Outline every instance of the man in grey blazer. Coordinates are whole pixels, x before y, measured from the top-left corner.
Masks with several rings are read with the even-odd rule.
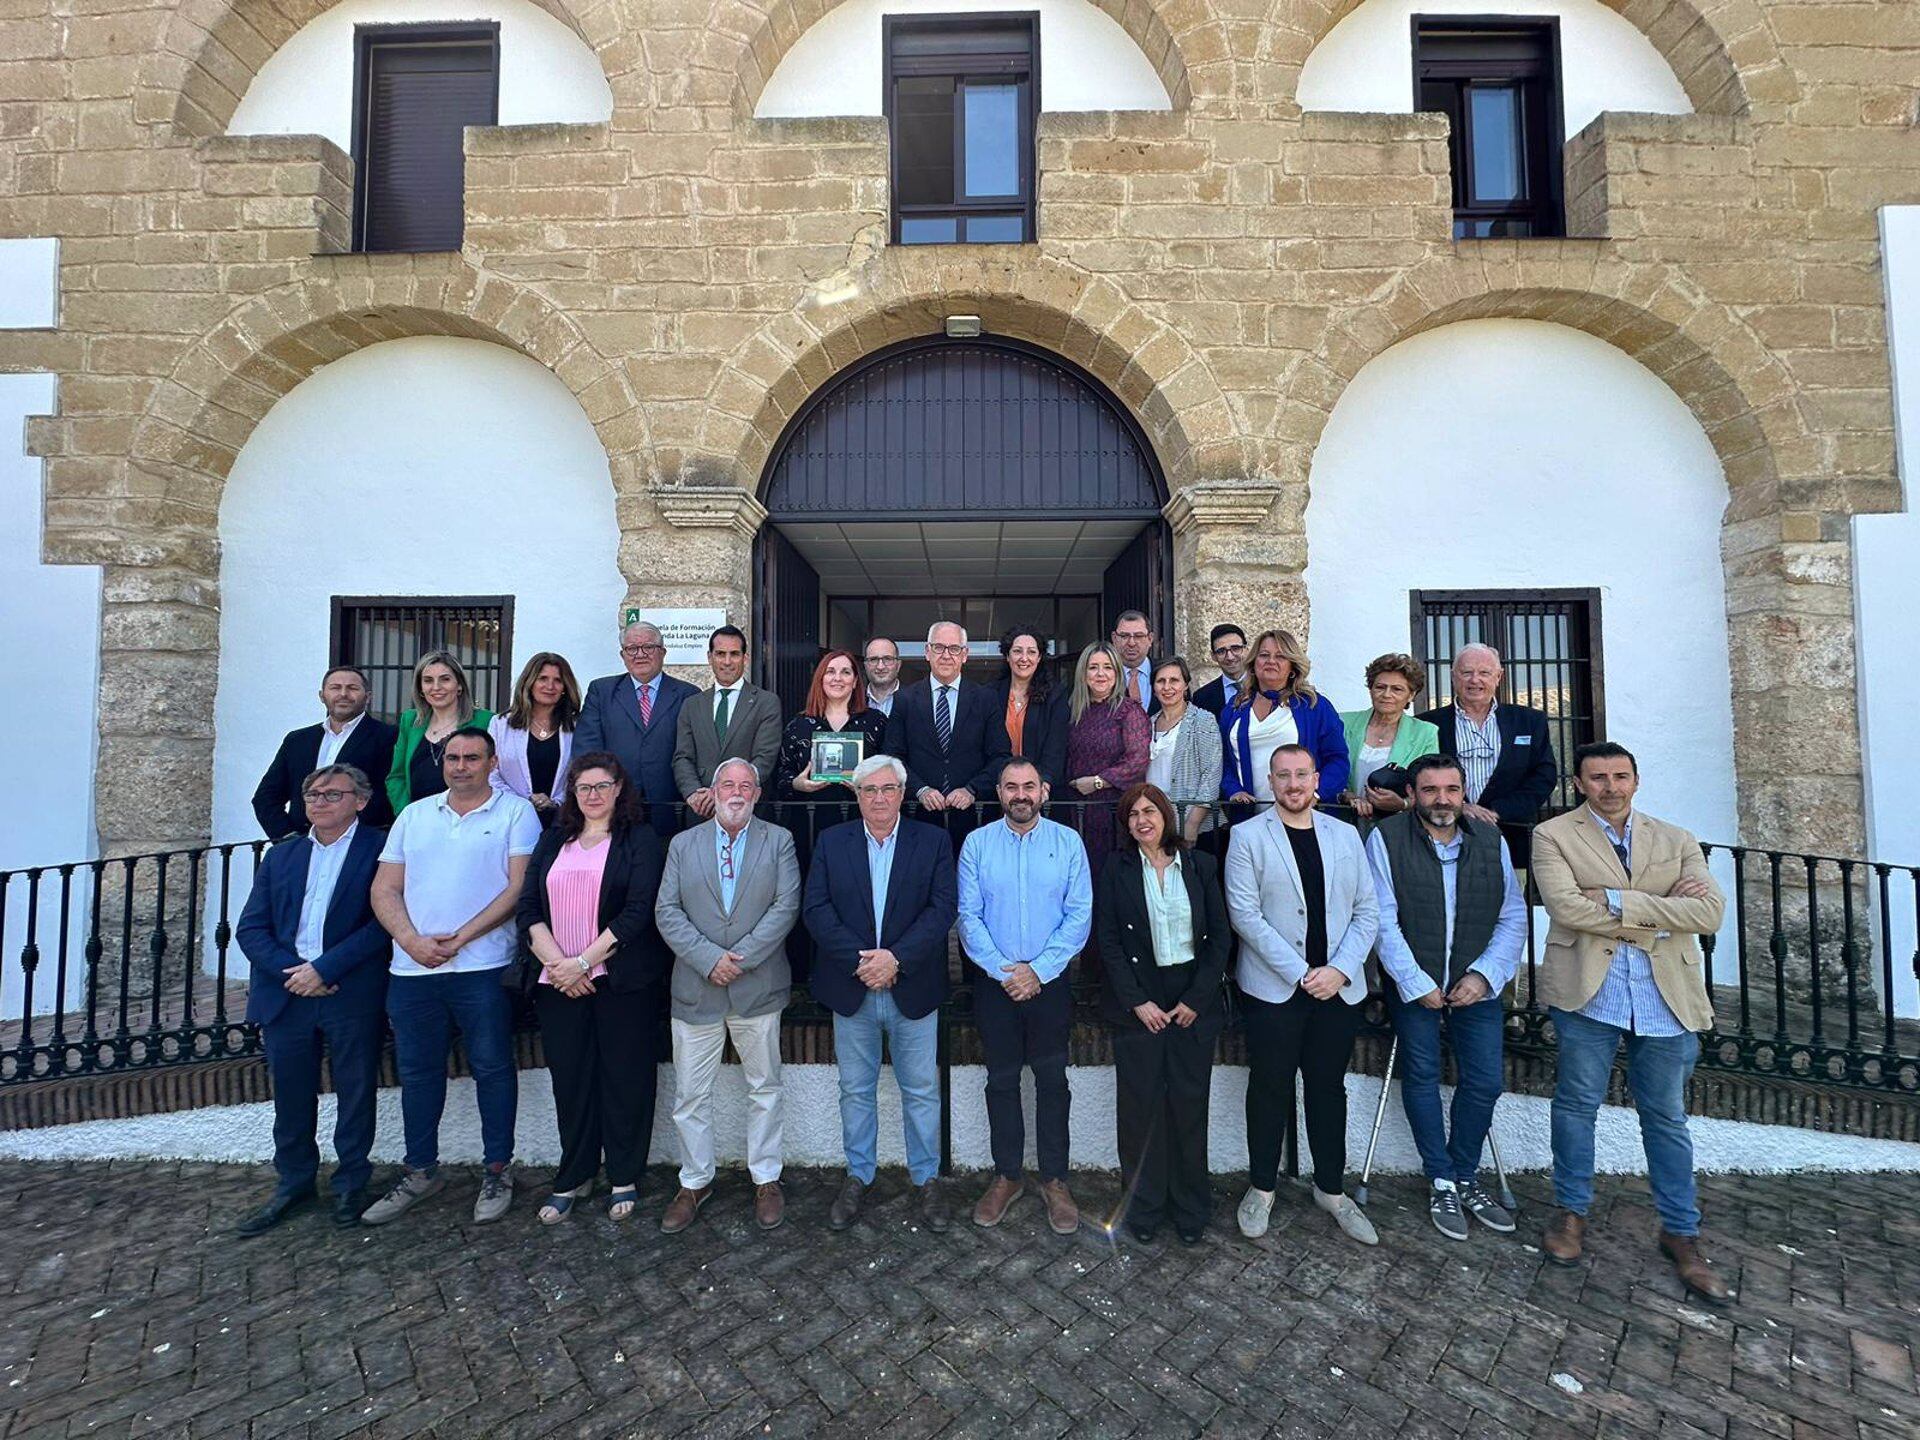
[[[715,1173],[712,1096],[726,1040],[731,1036],[749,1090],[748,1166],[756,1188],[754,1206],[757,1223],[771,1230],[783,1220],[780,1022],[792,983],[784,943],[799,916],[801,881],[793,840],[787,829],[753,817],[762,787],[752,762],[735,757],[721,762],[711,780],[715,817],[673,838],[656,901],[656,924],[676,958],[671,977],[671,1027],[676,1094],[673,1116],[682,1152],[679,1190],[661,1218],[666,1234],[686,1230],[711,1195]]]
[[[710,635],[708,655],[715,686],[691,697],[680,707],[673,759],[674,780],[691,813],[707,819],[714,815],[715,798],[708,781],[722,761],[741,757],[751,762],[763,787],[771,782],[781,742],[781,714],[777,696],[744,680],[747,656],[745,636],[736,626],[724,625]]]
[[[1348,1237],[1367,1245],[1379,1243],[1371,1223],[1344,1191],[1347,1072],[1366,992],[1365,965],[1378,930],[1378,903],[1362,842],[1353,826],[1315,812],[1320,772],[1312,750],[1294,743],[1276,748],[1269,766],[1275,805],[1232,830],[1225,870],[1226,908],[1241,945],[1236,978],[1242,992],[1249,1070],[1246,1100],[1250,1186],[1236,1214],[1243,1234],[1256,1239],[1268,1228],[1284,1134],[1295,1113],[1295,1075],[1303,1076],[1307,1135],[1314,1168],[1314,1199]]]

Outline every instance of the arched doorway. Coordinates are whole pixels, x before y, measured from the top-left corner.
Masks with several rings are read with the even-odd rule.
[[[1140,608],[1163,636],[1171,633],[1171,560],[1164,477],[1139,425],[1097,381],[1063,358],[1014,340],[928,337],[878,351],[825,385],[794,417],[771,454],[760,496],[769,513],[757,544],[755,608],[761,683],[777,691],[789,713],[800,706],[818,652],[828,645],[855,649],[873,635],[895,638],[913,676],[929,624],[947,618],[964,624],[974,640],[976,674],[997,673],[994,639],[1014,623],[1036,626],[1055,638],[1057,665],[1106,632],[1120,610]]]

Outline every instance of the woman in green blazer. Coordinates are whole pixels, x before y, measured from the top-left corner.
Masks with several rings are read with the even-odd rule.
[[[473,706],[467,675],[457,659],[447,650],[433,650],[422,655],[413,670],[413,707],[402,712],[386,787],[395,816],[410,802],[441,793],[446,789],[442,768],[445,741],[460,728],[488,726],[493,712]]]
[[[1405,766],[1420,756],[1439,753],[1438,726],[1415,717],[1410,710],[1413,699],[1425,688],[1425,668],[1409,654],[1391,653],[1376,658],[1366,668],[1366,683],[1373,704],[1370,709],[1342,714],[1352,768],[1350,788],[1342,797],[1362,818],[1404,810],[1407,802],[1396,793],[1367,786],[1367,777],[1384,765]]]

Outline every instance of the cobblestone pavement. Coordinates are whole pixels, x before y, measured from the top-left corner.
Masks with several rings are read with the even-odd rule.
[[[1568,1272],[1546,1265],[1536,1246],[1547,1205],[1539,1177],[1523,1177],[1521,1234],[1448,1244],[1430,1229],[1416,1181],[1375,1186],[1380,1249],[1354,1247],[1296,1195],[1283,1195],[1269,1236],[1252,1244],[1233,1231],[1227,1186],[1203,1246],[1053,1237],[1029,1198],[994,1232],[964,1222],[978,1180],[964,1176],[953,1195],[961,1218],[945,1237],[917,1228],[900,1178],[884,1176],[862,1223],[842,1236],[824,1228],[834,1175],[792,1175],[788,1226],[768,1235],[752,1226],[746,1183],[731,1177],[689,1233],[663,1238],[654,1226],[669,1174],[651,1176],[641,1222],[614,1227],[598,1200],[553,1231],[536,1225],[531,1184],[498,1227],[470,1224],[471,1175],[388,1230],[338,1232],[317,1208],[257,1241],[231,1239],[230,1223],[271,1188],[264,1169],[162,1163],[73,1166],[0,1164],[6,1231],[0,1274],[9,1302],[0,1350],[0,1432],[9,1440],[61,1435],[270,1437],[917,1436],[1627,1436],[1890,1440],[1920,1436],[1920,1184],[1912,1177],[1715,1178],[1703,1186],[1712,1249],[1743,1291],[1739,1306],[1715,1315],[1689,1304],[1650,1245],[1651,1217],[1640,1181],[1602,1181],[1590,1265]],[[1079,1189],[1089,1214],[1116,1198],[1112,1178],[1086,1176]]]

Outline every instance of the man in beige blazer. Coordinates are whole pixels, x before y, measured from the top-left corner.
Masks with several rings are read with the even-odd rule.
[[[1725,901],[1692,834],[1633,809],[1639,778],[1635,758],[1621,745],[1599,741],[1574,752],[1574,782],[1586,803],[1537,827],[1533,837],[1532,877],[1552,921],[1537,982],[1558,1038],[1558,1074],[1550,1121],[1557,1211],[1542,1240],[1550,1261],[1569,1266],[1580,1257],[1592,1191],[1596,1118],[1620,1044],[1628,1049],[1627,1083],[1638,1113],[1653,1199],[1660,1223],[1659,1245],[1688,1291],[1709,1303],[1726,1303],[1733,1294],[1702,1253],[1685,1088],[1700,1051],[1696,1033],[1711,1028],[1712,1014],[1697,937],[1719,930]]]

